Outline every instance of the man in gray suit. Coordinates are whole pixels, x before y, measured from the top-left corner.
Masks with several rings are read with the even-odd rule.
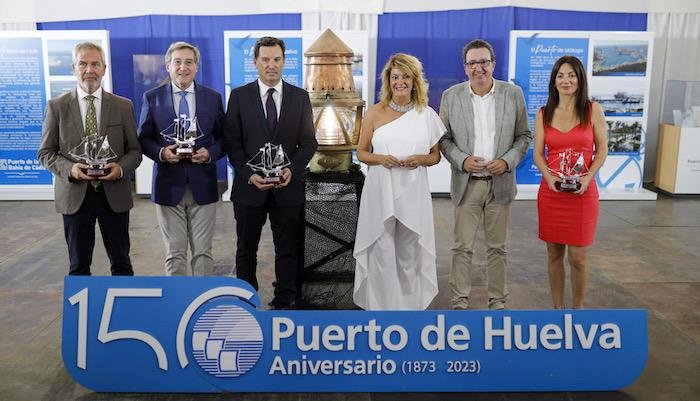
[[[98,45],[87,41],[76,45],[73,50],[73,72],[78,81],[76,89],[48,102],[46,108],[38,157],[43,166],[54,174],[55,202],[56,211],[63,214],[64,229],[70,261],[69,275],[89,275],[95,239],[95,222],[98,221],[113,275],[134,275],[129,256],[129,211],[133,205],[129,176],[141,162],[142,155],[136,132],[132,102],[127,99],[108,93],[100,85],[106,69],[103,49]],[[86,173],[89,166],[69,154],[89,136],[106,135],[110,146],[116,157],[106,165],[106,174],[96,179]]]
[[[520,88],[505,82],[493,79],[495,56],[492,46],[484,40],[475,39],[463,48],[464,69],[469,80],[451,87],[442,94],[440,114],[448,132],[440,141],[441,151],[450,163],[452,172],[451,195],[455,208],[455,221],[453,255],[450,282],[452,290],[452,305],[454,309],[468,309],[470,294],[473,251],[478,228],[483,217],[487,257],[488,309],[504,309],[508,293],[506,282],[506,244],[510,205],[516,194],[515,168],[525,154],[532,137],[529,127],[524,98]]]

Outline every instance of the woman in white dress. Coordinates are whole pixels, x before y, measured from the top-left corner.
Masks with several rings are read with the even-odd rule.
[[[354,252],[356,264],[353,299],[356,304],[366,310],[425,310],[438,292],[432,205],[426,167],[439,163],[440,157],[437,142],[447,130],[434,110],[427,105],[427,86],[420,61],[413,56],[399,53],[392,55],[384,67],[381,75],[382,85],[379,103],[369,107],[362,124],[357,153],[358,159],[369,166],[362,193]]]

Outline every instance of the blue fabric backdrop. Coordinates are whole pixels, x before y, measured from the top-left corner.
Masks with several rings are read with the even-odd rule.
[[[403,51],[417,56],[424,64],[425,73],[429,83],[430,105],[437,110],[442,90],[465,79],[461,56],[461,48],[472,38],[483,38],[494,46],[497,60],[494,76],[499,79],[507,79],[509,30],[581,30],[646,31],[647,14],[556,11],[513,7],[498,7],[482,9],[431,12],[380,14],[378,22],[377,77],[390,54]],[[38,30],[59,30],[102,29],[110,31],[112,73],[114,93],[133,99],[136,112],[140,110],[141,98],[134,98],[133,54],[163,54],[171,42],[183,40],[197,45],[203,54],[200,68],[201,82],[219,91],[225,100],[223,30],[301,30],[301,14],[268,14],[270,15],[192,17],[159,15],[99,20],[38,23]],[[225,179],[225,168],[219,168],[219,179]],[[382,86],[377,82],[377,90]]]
[[[110,31],[111,62],[114,92],[134,100],[136,111],[140,110],[140,99],[134,99],[133,62],[131,57],[135,54],[154,54],[163,55],[171,43],[177,41],[186,41],[198,46],[202,54],[200,70],[202,84],[212,87],[224,95],[224,45],[223,32],[227,30],[301,30],[301,16],[297,14],[275,14],[273,15],[227,16],[170,16],[158,15],[97,20],[38,23],[38,30],[82,30],[101,29]]]
[[[494,75],[497,79],[507,80],[508,73],[509,34],[514,30],[646,31],[647,15],[640,13],[610,13],[559,11],[512,7],[495,7],[497,8],[415,13],[393,13],[380,15],[377,52],[377,77],[390,55],[397,52],[413,54],[423,62],[426,77],[429,83],[430,105],[437,110],[442,92],[449,87],[466,79],[462,62],[462,47],[472,39],[479,38],[487,40],[494,48],[497,60]],[[376,87],[381,88],[378,81]]]
[[[140,94],[134,94],[133,54],[154,54],[163,55],[171,43],[177,41],[186,41],[195,45],[199,48],[202,55],[197,81],[219,91],[225,103],[224,64],[224,46],[223,31],[228,30],[301,30],[301,14],[275,14],[273,15],[227,16],[170,16],[158,15],[98,20],[38,23],[38,30],[87,30],[98,29],[110,31],[111,66],[114,93],[127,97],[133,100],[136,117],[138,121],[141,104]],[[218,180],[226,180],[226,159],[221,159],[218,164]]]

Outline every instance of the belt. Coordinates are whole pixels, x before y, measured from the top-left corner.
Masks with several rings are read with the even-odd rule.
[[[492,180],[492,176],[489,175],[485,176],[480,176],[472,175],[471,174],[470,179],[475,180],[489,181]]]

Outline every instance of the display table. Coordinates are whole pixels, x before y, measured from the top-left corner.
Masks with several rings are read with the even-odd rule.
[[[700,194],[700,127],[679,127],[674,125],[662,124],[659,131],[659,136],[655,176],[655,186],[660,189],[670,194]]]
[[[363,173],[357,170],[346,173],[331,173],[317,174],[307,172],[304,177],[306,195],[305,214],[305,240],[303,269],[300,273],[300,288],[298,302],[299,307],[309,309],[351,309],[356,308],[352,300],[355,260],[352,254],[354,246],[360,199],[364,178]]]

